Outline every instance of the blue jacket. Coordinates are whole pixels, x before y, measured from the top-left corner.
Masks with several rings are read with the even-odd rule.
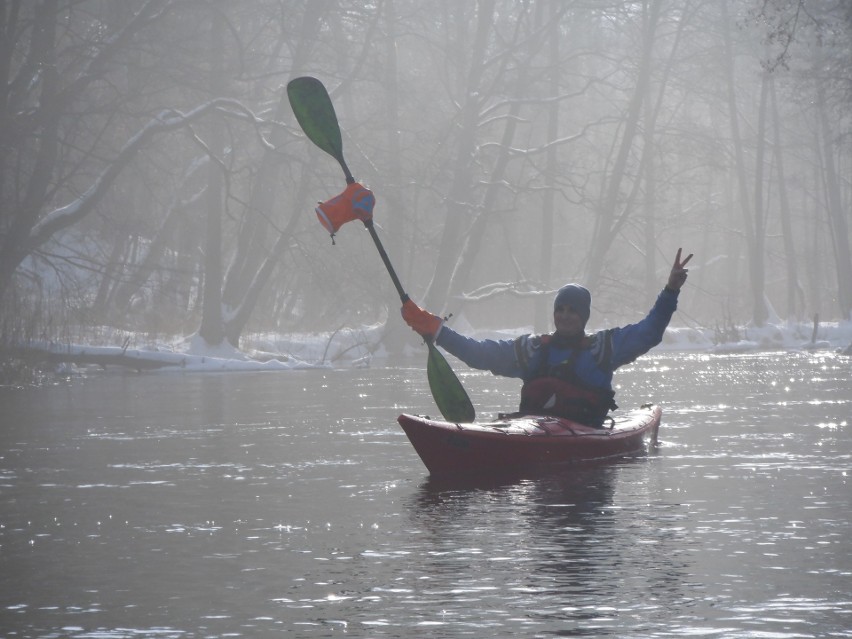
[[[574,361],[574,371],[579,381],[587,385],[611,391],[613,372],[618,368],[633,361],[661,342],[666,328],[677,306],[678,292],[665,288],[659,295],[649,314],[640,322],[622,327],[603,330],[588,336]],[[490,371],[496,375],[519,378],[525,382],[537,376],[539,371],[543,368],[541,360],[545,351],[549,353],[549,364],[557,364],[569,358],[573,349],[557,347],[554,343],[547,349],[542,348],[542,336],[524,335],[513,340],[478,340],[464,336],[443,325],[436,341],[438,345],[473,368]]]

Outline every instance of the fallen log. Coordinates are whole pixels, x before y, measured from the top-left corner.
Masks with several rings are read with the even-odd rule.
[[[177,368],[185,368],[191,359],[197,359],[197,356],[189,356],[185,354],[162,351],[150,351],[117,347],[109,347],[66,345],[49,342],[31,342],[12,348],[12,354],[16,357],[31,362],[45,362],[56,365],[60,364],[93,365],[104,367],[112,365],[125,367],[138,371],[159,369],[172,367]]]

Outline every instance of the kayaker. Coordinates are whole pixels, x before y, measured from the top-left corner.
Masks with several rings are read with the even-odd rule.
[[[494,374],[523,379],[519,413],[561,416],[592,426],[601,427],[610,411],[616,408],[612,386],[613,371],[631,362],[661,342],[666,328],[677,306],[678,295],[687,278],[686,265],[694,255],[681,259],[683,249],[678,249],[667,283],[647,316],[637,323],[586,334],[585,328],[590,316],[591,294],[584,286],[573,283],[561,287],[555,296],[553,313],[555,332],[547,335],[524,335],[512,340],[477,340],[460,334],[444,324],[440,317],[422,309],[409,299],[402,305],[402,317],[413,330],[457,357],[471,367],[490,371]]]

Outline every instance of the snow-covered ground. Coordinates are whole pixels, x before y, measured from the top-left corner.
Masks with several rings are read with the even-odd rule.
[[[721,341],[716,338],[715,331],[705,329],[699,332],[693,329],[671,328],[667,329],[663,343],[655,348],[676,351],[693,351],[697,350],[718,353],[725,353],[745,351],[772,351],[821,350],[844,351],[852,347],[852,322],[836,322],[820,324],[814,336],[813,325],[801,323],[767,324],[763,327],[741,327],[736,329],[739,339]]]
[[[50,351],[53,360],[102,365],[114,359],[116,364],[150,370],[194,372],[251,371],[277,371],[310,368],[335,367],[340,368],[379,365],[388,357],[382,343],[384,325],[373,325],[327,333],[275,335],[255,335],[245,339],[242,351],[229,346],[211,347],[197,336],[168,343],[151,344],[131,349],[123,346],[98,345],[38,344],[38,348]],[[824,350],[852,355],[852,321],[820,323],[814,336],[813,325],[802,323],[770,323],[761,328],[742,327],[727,332],[737,338],[722,342],[713,329],[668,327],[662,343],[654,351],[726,353],[762,351]],[[495,331],[474,330],[462,317],[453,320],[453,327],[466,335],[478,338],[510,339],[530,331],[530,327]],[[73,364],[61,363],[56,371],[72,375],[78,368]],[[408,347],[412,356],[423,350],[414,336]]]
[[[815,337],[813,324],[785,322],[776,318],[760,328],[746,326],[726,330],[725,338],[721,340],[714,329],[698,328],[668,327],[662,343],[656,347],[654,351],[728,353],[742,351],[847,350],[852,344],[852,321],[819,323]],[[453,319],[453,328],[466,335],[479,338],[510,339],[532,331],[531,327],[499,331],[478,331],[462,319]],[[590,333],[602,327],[588,327]]]

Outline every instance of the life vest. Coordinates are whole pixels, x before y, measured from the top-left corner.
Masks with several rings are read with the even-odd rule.
[[[609,411],[617,408],[614,399],[614,390],[597,387],[584,383],[577,377],[574,365],[578,352],[582,347],[572,349],[569,358],[556,364],[549,364],[550,348],[550,339],[542,338],[540,363],[534,375],[523,384],[521,394],[520,413],[546,415],[567,418],[590,426],[601,427]]]

